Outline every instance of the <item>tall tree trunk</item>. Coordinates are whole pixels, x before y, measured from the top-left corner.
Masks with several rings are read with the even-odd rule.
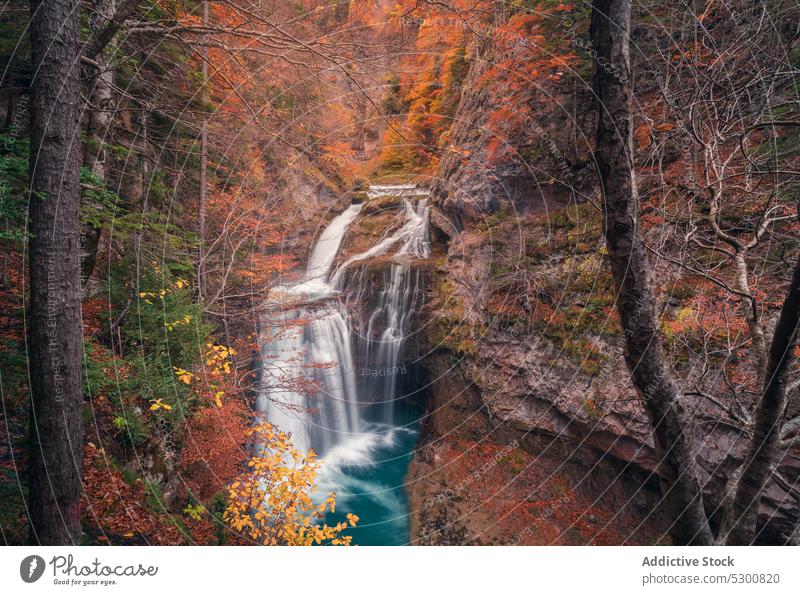
[[[79,238],[80,234],[78,169],[80,161],[79,16],[79,0],[31,0],[31,50],[33,69],[33,99],[31,133],[30,256],[29,366],[32,398],[30,429],[29,507],[31,518],[31,542],[43,544],[78,544],[80,539],[79,501],[82,453],[81,328]]]
[[[626,340],[626,358],[633,382],[642,399],[653,425],[665,508],[671,523],[671,535],[677,544],[711,544],[713,540],[704,509],[698,475],[682,409],[678,400],[679,391],[664,357],[649,273],[650,269],[638,227],[638,197],[634,171],[629,48],[630,0],[593,0],[590,32],[593,48],[597,54],[594,83],[598,112],[595,157],[605,204],[605,235],[617,296],[617,306]]]
[[[205,236],[207,192],[207,129],[208,125],[207,118],[204,113],[201,126],[200,151],[199,196],[198,229],[199,250],[198,271],[198,291],[201,299],[204,295],[205,283]],[[203,100],[203,110],[205,110],[205,103],[207,98],[208,72],[208,51],[207,46],[203,46],[202,55],[202,77],[204,86],[201,96]],[[203,26],[207,25],[209,14],[207,0],[203,0]]]
[[[747,545],[754,542],[758,510],[762,492],[771,475],[771,468],[775,461],[779,443],[783,418],[787,404],[787,374],[796,359],[795,350],[800,319],[800,256],[798,256],[793,275],[774,333],[768,356],[762,396],[757,406],[751,442],[739,478],[730,510],[726,512],[727,535],[723,536],[727,545]]]

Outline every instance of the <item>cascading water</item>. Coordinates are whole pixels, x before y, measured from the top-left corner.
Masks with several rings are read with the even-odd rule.
[[[405,222],[402,228],[365,253],[371,256],[384,252],[394,244],[400,243],[395,259],[384,273],[377,302],[369,314],[357,341],[359,358],[372,373],[364,377],[359,391],[368,397],[377,410],[377,420],[388,422],[394,418],[394,403],[400,393],[397,380],[408,371],[402,364],[404,346],[411,333],[412,318],[418,309],[422,294],[420,272],[409,265],[408,261],[412,259],[423,259],[430,256],[429,215],[427,200],[422,199],[415,209],[409,201],[404,201]],[[343,270],[346,266],[363,259],[363,255],[358,255],[348,260],[334,277],[339,283],[343,278]],[[355,286],[363,285],[363,278]]]
[[[339,433],[350,434],[358,430],[358,407],[348,328],[344,312],[330,299],[335,295],[329,281],[330,270],[347,228],[360,211],[361,205],[352,206],[334,219],[320,237],[312,251],[304,281],[291,286],[274,288],[269,299],[270,312],[265,325],[268,332],[262,343],[262,385],[267,387],[257,399],[257,410],[265,413],[267,419],[292,436],[295,447],[304,453],[311,447],[321,454],[340,441]],[[319,386],[324,397],[317,403],[310,403],[307,393],[315,386]]]
[[[353,205],[333,220],[314,244],[303,281],[272,290],[262,338],[262,390],[256,406],[273,423],[291,435],[295,447],[302,451],[312,448],[320,454],[323,466],[319,478],[319,493],[336,492],[339,510],[351,510],[363,517],[357,543],[405,543],[408,532],[407,510],[402,482],[415,442],[416,426],[407,404],[397,405],[402,397],[399,379],[405,374],[404,349],[422,294],[420,273],[409,262],[430,256],[429,211],[426,198],[419,200],[415,208],[408,197],[425,194],[411,185],[370,187],[370,198],[388,195],[402,196],[403,221],[399,228],[388,234],[363,253],[352,256],[330,274],[348,227],[361,212],[361,205]],[[366,285],[365,261],[380,256],[390,258],[377,291]],[[369,297],[366,312],[355,313],[357,303]]]

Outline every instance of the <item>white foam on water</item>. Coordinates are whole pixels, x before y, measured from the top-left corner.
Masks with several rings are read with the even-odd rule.
[[[373,424],[374,432],[365,432],[349,438],[332,449],[328,455],[321,460],[321,467],[317,479],[317,489],[313,497],[315,503],[320,503],[332,492],[336,494],[337,506],[341,507],[352,501],[368,499],[388,513],[382,516],[381,524],[390,523],[402,526],[407,522],[407,509],[401,487],[388,485],[376,479],[365,479],[356,475],[361,470],[381,464],[381,453],[385,454],[396,442],[398,432],[414,432],[409,428],[395,428],[381,424]]]

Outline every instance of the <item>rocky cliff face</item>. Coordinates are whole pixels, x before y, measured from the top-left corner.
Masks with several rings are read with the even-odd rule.
[[[504,61],[513,59],[519,48],[503,51],[491,47],[477,46],[469,60],[470,67],[449,136],[449,144],[444,151],[432,186],[439,207],[457,227],[478,223],[505,207],[519,213],[562,207],[588,185],[591,172],[587,167],[588,146],[586,139],[591,138],[594,119],[591,94],[584,85],[565,84],[561,79],[563,68],[555,66],[548,68],[549,75],[533,80],[507,80],[501,73],[510,67]]]
[[[488,121],[505,99],[479,84],[493,58],[487,50],[474,59],[452,132],[454,150],[443,158],[433,189],[433,223],[447,238],[447,251],[432,280],[424,328],[429,356],[423,360],[425,410],[419,447],[409,472],[413,540],[420,544],[505,543],[668,543],[668,525],[659,511],[660,492],[650,423],[629,380],[601,238],[602,212],[598,209],[585,144],[567,142],[567,136],[591,138],[591,106],[580,93],[552,80],[532,88],[529,99],[533,116],[515,136],[514,150],[497,160],[490,153],[498,135]],[[727,422],[717,406],[702,396],[685,396],[683,405],[691,413],[698,460],[709,479],[706,492],[708,506],[717,507],[728,478],[743,456],[744,443],[740,430]],[[762,542],[783,543],[790,537],[798,503],[778,484],[770,485],[760,514]],[[658,263],[664,320],[679,318],[691,293],[679,271]],[[686,391],[721,393],[719,384],[707,383],[701,363],[676,340],[672,352]],[[798,453],[786,451],[781,467],[790,478],[798,475]]]
[[[446,265],[439,270],[438,290],[430,295],[427,323],[432,330],[424,350],[431,354],[422,360],[425,403],[420,447],[409,474],[414,521],[412,538],[426,544],[476,543],[523,544],[570,543],[649,543],[659,541],[666,529],[658,512],[658,485],[653,475],[654,455],[647,420],[628,382],[621,349],[610,342],[601,344],[608,357],[601,374],[586,373],[586,359],[580,351],[569,353],[544,333],[534,330],[523,332],[508,327],[496,313],[490,289],[493,266],[491,251],[476,233],[464,231],[451,243]],[[518,530],[528,527],[522,537]]]

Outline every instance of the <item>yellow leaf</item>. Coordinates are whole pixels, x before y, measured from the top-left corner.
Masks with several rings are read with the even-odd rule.
[[[162,402],[162,399],[156,399],[152,401],[152,405],[150,407],[150,411],[155,411],[161,408],[167,410],[171,410],[172,406],[169,405]]]

